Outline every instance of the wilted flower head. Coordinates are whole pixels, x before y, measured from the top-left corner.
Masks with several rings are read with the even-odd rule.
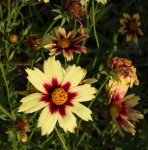
[[[133,107],[137,105],[139,102],[140,98],[139,96],[135,96],[135,94],[131,94],[121,99],[112,99],[112,100],[109,106],[110,108],[110,112],[113,120],[115,124],[116,124],[120,134],[123,136],[125,136],[124,135],[123,131],[128,132],[129,132],[133,135],[135,135],[136,132],[135,127],[132,123],[133,122],[138,122],[140,118],[141,119],[145,118],[144,117],[139,111],[133,109]]]
[[[92,120],[91,115],[91,110],[80,103],[81,102],[89,101],[95,97],[96,89],[89,84],[78,85],[82,80],[86,74],[86,71],[80,67],[76,67],[75,65],[69,66],[66,70],[62,67],[60,62],[55,60],[55,57],[51,57],[45,62],[43,67],[44,73],[40,71],[40,70],[36,68],[32,69],[25,69],[28,75],[28,79],[32,84],[36,88],[41,92],[31,94],[21,99],[22,104],[19,108],[19,112],[31,113],[39,110],[43,109],[40,115],[38,122],[38,127],[41,127],[42,135],[49,134],[52,132],[58,120],[60,127],[64,129],[65,132],[69,131],[74,133],[74,128],[77,126],[76,121],[74,114],[78,115],[81,118],[86,121]]]
[[[28,119],[22,118],[18,118],[14,123],[13,128],[14,126],[14,131],[17,132],[27,132],[29,129],[29,124],[27,120]]]
[[[35,50],[39,50],[41,47],[41,37],[37,34],[31,34],[33,35],[29,35],[27,36],[25,41],[24,44],[27,48],[30,48]]]
[[[62,53],[65,58],[69,61],[73,59],[73,55],[74,51],[76,53],[81,53],[81,52],[86,54],[87,53],[87,49],[84,47],[80,45],[78,45],[80,42],[88,38],[88,36],[86,35],[80,35],[79,37],[75,37],[77,33],[77,32],[73,30],[74,31],[71,31],[66,34],[66,32],[64,28],[59,28],[56,33],[56,37],[50,36],[49,40],[49,44],[45,45],[44,48],[50,48],[50,53],[48,53],[52,56],[53,55],[58,55]]]
[[[112,78],[111,78],[108,83],[107,83],[105,88],[107,95],[108,101],[108,103],[109,105],[112,99],[117,99],[119,100],[123,98],[126,94],[129,87],[126,83],[121,80],[115,80]]]
[[[69,14],[73,17],[80,21],[80,19],[81,21],[83,17],[87,15],[86,9],[85,9],[84,5],[81,4],[80,0],[65,0],[65,7]]]
[[[140,30],[141,22],[139,21],[140,17],[138,13],[134,14],[133,15],[133,16],[128,15],[130,14],[124,13],[123,12],[123,17],[125,17],[120,19],[121,26],[119,30],[119,32],[121,32],[123,34],[127,33],[125,34],[127,34],[126,39],[126,41],[134,41],[137,45],[138,41],[138,37],[136,36],[140,35],[143,35],[143,33],[141,29]]]
[[[127,83],[131,87],[134,85],[132,84],[138,85],[139,83],[139,81],[136,74],[136,68],[133,66],[131,61],[125,58],[113,57],[115,58],[113,58],[108,61],[108,65],[112,70],[115,73],[119,76],[122,81],[123,79],[123,82]]]

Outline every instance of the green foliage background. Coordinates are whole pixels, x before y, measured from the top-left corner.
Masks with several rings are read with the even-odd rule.
[[[111,0],[105,5],[99,4],[95,0],[90,0],[87,10],[89,15],[82,20],[85,30],[91,37],[83,43],[88,49],[88,55],[83,55],[74,54],[74,60],[67,64],[76,64],[86,68],[88,72],[87,77],[94,77],[98,79],[98,82],[93,85],[99,90],[98,96],[90,103],[85,104],[90,107],[93,113],[93,122],[84,122],[78,118],[78,126],[74,134],[69,133],[67,134],[58,126],[59,133],[64,140],[68,149],[73,150],[79,149],[90,150],[148,150],[148,127],[148,105],[147,101],[148,93],[147,89],[148,85],[147,74],[148,76],[148,45],[147,47],[148,39],[147,35],[148,33],[148,24],[147,20],[148,12],[148,1],[136,0],[125,1]],[[1,0],[0,7],[0,88],[0,150],[26,150],[44,150],[63,149],[60,141],[55,131],[48,136],[40,136],[40,129],[36,128],[36,125],[39,114],[39,112],[27,115],[17,112],[22,96],[20,92],[25,91],[28,83],[24,69],[27,67],[40,67],[44,60],[48,58],[48,51],[42,47],[40,50],[26,49],[24,46],[24,41],[29,34],[39,34],[43,40],[48,33],[53,34],[54,30],[62,24],[66,30],[79,29],[80,25],[76,20],[68,15],[63,6],[63,0],[50,0],[50,2],[46,4],[33,0],[27,2],[24,0]],[[137,134],[133,136],[127,133],[124,138],[120,137],[111,119],[108,109],[104,88],[108,75],[106,64],[108,58],[114,56],[118,56],[127,58],[133,61],[133,63],[137,70],[138,77],[140,81],[140,85],[129,90],[128,93],[134,93],[140,96],[142,99],[137,107],[145,116],[144,120],[136,124]],[[119,20],[124,12],[131,14],[136,13],[140,14],[140,20],[142,24],[141,28],[144,33],[143,37],[139,37],[139,41],[138,45],[133,44],[132,42],[128,43],[125,40],[125,36],[118,33],[118,30],[120,26]],[[25,117],[29,120],[30,126],[30,130],[27,134],[29,138],[27,143],[21,143],[19,140],[19,133],[14,133],[13,128],[14,121],[19,117]],[[13,44],[8,41],[8,36],[15,33],[18,37],[18,43]],[[63,58],[60,54],[57,58],[64,64],[65,63]]]

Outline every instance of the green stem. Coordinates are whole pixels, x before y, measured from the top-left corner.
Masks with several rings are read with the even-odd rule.
[[[106,79],[102,84],[98,90],[95,97],[91,102],[88,107],[89,109],[91,107],[94,101],[102,89],[108,81],[109,80],[109,76],[107,76]],[[81,142],[84,138],[86,134],[84,133],[86,132],[84,132],[81,137],[77,145],[77,148],[79,146]],[[83,120],[80,120],[79,125],[80,127],[80,125],[82,121]],[[78,128],[79,130],[79,127]],[[78,137],[78,134],[77,135]]]
[[[6,87],[7,97],[9,104],[10,104],[9,98],[10,99],[9,89],[6,78],[4,70],[2,63],[0,63],[0,67],[2,74],[5,84]]]
[[[57,128],[55,126],[55,130],[61,142],[64,149],[67,150],[68,150],[60,134]]]
[[[44,33],[42,37],[43,40],[44,38],[44,37],[50,30],[56,22],[58,20],[56,20],[52,21],[53,22],[49,25],[51,26],[48,26],[48,27]]]
[[[0,104],[0,111],[4,113],[6,115],[11,119],[12,119],[12,117],[10,113],[2,106]]]
[[[94,0],[92,0],[92,11],[93,9],[92,14],[93,28],[95,37],[97,45],[98,49],[99,47],[99,41],[97,36],[96,29],[95,19],[95,15],[94,4]]]

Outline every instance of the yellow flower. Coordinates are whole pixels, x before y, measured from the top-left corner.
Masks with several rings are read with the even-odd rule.
[[[136,68],[133,66],[131,61],[125,58],[113,57],[115,58],[111,58],[108,62],[108,66],[112,69],[113,72],[117,74],[120,80],[122,80],[122,82],[126,82],[124,83],[129,85],[129,87],[133,87],[134,83],[135,85],[139,85],[139,81],[136,74]]]
[[[73,59],[73,55],[74,51],[76,53],[81,53],[81,52],[86,54],[87,53],[87,49],[84,47],[80,45],[78,45],[80,42],[88,38],[88,36],[84,35],[82,35],[76,38],[75,35],[76,37],[77,32],[73,30],[66,34],[66,32],[64,28],[59,28],[56,33],[56,37],[54,37],[50,36],[49,40],[49,44],[45,45],[44,48],[50,48],[50,53],[49,53],[51,56],[56,55],[58,55],[62,53],[65,58],[66,58],[68,62],[69,61]]]
[[[135,94],[131,94],[119,100],[117,99],[112,99],[112,100],[109,106],[110,108],[110,113],[115,124],[116,124],[119,131],[120,135],[124,136],[124,135],[123,131],[128,132],[129,132],[133,135],[135,135],[136,132],[134,124],[131,123],[134,122],[138,122],[140,118],[141,119],[145,118],[144,117],[139,111],[133,109],[133,107],[137,105],[139,102],[140,98],[139,96],[135,96]]]
[[[140,17],[138,13],[133,14],[133,16],[128,15],[130,14],[124,13],[123,12],[123,17],[125,18],[121,18],[120,21],[121,26],[119,30],[120,33],[125,34],[125,33],[127,34],[126,39],[126,41],[134,41],[137,45],[138,41],[138,35],[143,35],[143,33],[141,29],[140,30],[141,22],[139,21]]]
[[[43,109],[38,120],[38,127],[41,127],[42,135],[49,134],[52,132],[58,120],[58,122],[60,127],[64,129],[65,132],[69,131],[74,133],[74,128],[77,126],[76,121],[76,117],[73,115],[76,114],[85,121],[92,120],[91,115],[91,110],[80,103],[81,102],[89,101],[95,97],[96,89],[89,84],[78,85],[82,80],[86,74],[86,71],[80,67],[76,67],[75,65],[69,66],[66,70],[62,67],[60,62],[55,60],[55,57],[50,57],[46,62],[45,60],[43,67],[44,73],[40,71],[40,70],[36,68],[32,69],[25,69],[28,75],[28,79],[34,87],[41,92],[31,94],[21,99],[22,104],[19,108],[18,112],[32,113],[41,109]]]

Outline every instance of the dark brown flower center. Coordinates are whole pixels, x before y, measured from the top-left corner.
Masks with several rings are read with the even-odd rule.
[[[132,31],[136,31],[137,30],[137,26],[136,22],[130,22],[129,27],[130,30]]]
[[[68,48],[70,44],[70,41],[67,39],[62,39],[58,41],[58,46],[61,48]]]
[[[52,92],[51,97],[51,99],[54,104],[59,105],[63,105],[65,102],[66,104],[66,102],[68,99],[68,95],[66,91],[62,88],[57,88]]]

